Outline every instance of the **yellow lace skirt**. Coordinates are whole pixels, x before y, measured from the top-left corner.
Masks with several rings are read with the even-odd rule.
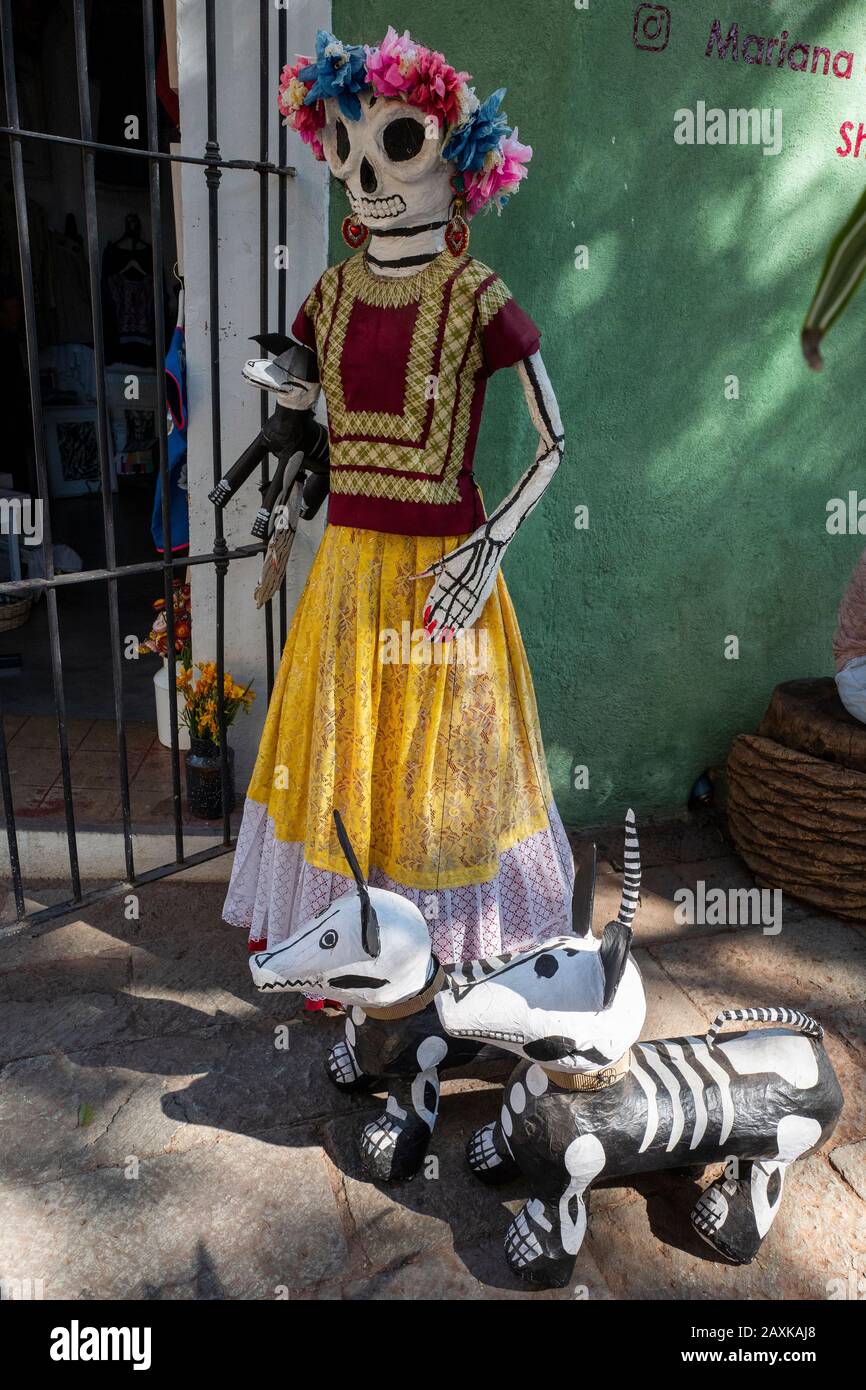
[[[459,538],[420,538],[331,525],[327,528],[289,630],[248,795],[225,918],[249,927],[253,941],[274,941],[300,925],[301,912],[322,901],[309,893],[309,882],[349,872],[335,835],[332,810],[339,809],[362,868],[372,883],[408,891],[423,907],[424,896],[470,889],[476,923],[451,944],[460,953],[517,944],[514,932],[502,932],[503,903],[497,901],[497,929],[484,934],[485,903],[479,885],[494,886],[499,901],[503,863],[514,878],[515,911],[525,917],[527,943],[543,931],[568,930],[572,859],[551,797],[529,668],[512,605],[501,574],[476,626],[454,642],[432,644],[423,633],[422,613],[433,581],[413,578],[458,543]],[[440,906],[448,914],[457,900],[451,895]],[[534,899],[534,908],[516,904],[521,895]]]

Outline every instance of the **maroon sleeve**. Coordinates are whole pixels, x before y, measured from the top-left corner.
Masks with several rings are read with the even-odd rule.
[[[306,300],[299,310],[297,315],[291,327],[291,334],[299,342],[316,353],[316,343],[314,326],[307,313],[308,300]]]
[[[317,354],[316,331],[316,323],[322,302],[322,277],[316,284],[301,306],[291,328],[292,335],[301,343]]]
[[[538,351],[540,344],[540,330],[530,317],[523,311],[513,298],[509,298],[482,329],[483,351],[488,374],[505,367],[509,367]]]

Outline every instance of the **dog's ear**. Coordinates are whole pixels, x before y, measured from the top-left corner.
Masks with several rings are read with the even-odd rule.
[[[368,887],[353,849],[339,811],[334,809],[333,814],[338,840],[356,883],[361,901],[361,922],[362,944],[366,953],[374,959],[380,955],[381,941],[377,916],[369,897]]]
[[[604,975],[603,1009],[608,1008],[614,998],[623,976],[628,957],[633,934],[632,929],[617,921],[612,921],[606,926],[599,950],[599,954]]]
[[[634,812],[630,809],[626,812],[624,845],[623,885],[619,910],[616,919],[607,924],[602,937],[599,952],[604,974],[603,1009],[609,1007],[620,984],[628,957],[633,934],[631,923],[635,916],[640,899],[641,868],[639,847]]]
[[[571,920],[572,932],[579,936],[585,936],[590,932],[592,925],[595,885],[597,870],[597,846],[591,842],[581,842],[574,853],[575,876],[572,903],[572,916]]]
[[[276,356],[281,354],[296,344],[295,340],[284,334],[273,332],[252,336],[250,340],[258,343],[263,350]]]
[[[362,943],[367,954],[374,959],[378,958],[381,948],[381,940],[377,915],[367,893],[362,897],[361,906]]]

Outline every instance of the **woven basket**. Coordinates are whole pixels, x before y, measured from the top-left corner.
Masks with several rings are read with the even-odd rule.
[[[29,618],[32,605],[32,596],[28,595],[22,598],[9,600],[0,597],[0,632],[7,632],[23,626]]]
[[[735,739],[728,760],[728,823],[734,846],[754,874],[759,886],[773,887],[847,919],[866,922],[866,774],[782,745],[764,736],[740,735]]]

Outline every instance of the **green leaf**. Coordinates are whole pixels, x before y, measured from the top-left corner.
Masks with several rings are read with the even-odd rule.
[[[832,242],[804,323],[802,331],[820,341],[844,310],[858,289],[866,272],[866,194],[865,192]]]

